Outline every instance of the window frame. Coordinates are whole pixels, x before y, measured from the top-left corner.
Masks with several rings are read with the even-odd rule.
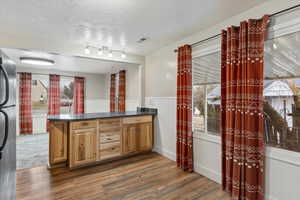
[[[205,85],[205,102],[204,106],[205,112],[204,111],[205,118],[204,122],[205,124],[204,131],[195,129],[194,124],[195,123],[192,123],[192,127],[193,135],[194,137],[215,143],[221,143],[221,136],[214,133],[211,133],[207,131],[207,85],[211,85],[220,84],[220,82],[216,82],[214,83],[210,83],[196,84],[199,85]],[[221,51],[220,40],[218,37],[217,41],[220,41],[216,44],[212,45],[207,45],[206,43],[207,47],[201,48],[201,46],[193,48],[192,55],[192,59],[197,57],[201,57],[220,52]],[[192,92],[192,108],[194,108],[194,92]],[[194,73],[192,73],[192,83],[192,87],[194,87]],[[194,64],[192,64],[192,72],[194,71]],[[194,117],[192,117],[192,120],[194,120]]]
[[[48,75],[40,74],[36,74],[32,73],[31,90],[31,101],[32,107],[31,109],[32,115],[38,116],[43,115],[47,115],[48,113],[49,96],[48,94],[49,90],[49,77]],[[46,106],[45,112],[36,112],[40,109],[36,109],[33,105],[34,104],[33,97],[33,92],[34,92],[33,88],[34,86],[38,86],[38,82],[42,82],[40,81],[43,80],[48,81],[48,84],[46,89],[47,97],[47,101],[45,102]]]
[[[286,21],[276,24],[272,24],[268,29],[267,41],[269,40],[298,32],[300,32],[300,17],[290,20]],[[300,153],[298,152],[288,150],[280,148],[270,146],[266,145],[266,156],[268,157],[277,159],[294,164],[300,165]],[[196,57],[201,57],[209,54],[216,53],[221,51],[221,38],[219,37],[211,41],[206,42],[202,46],[202,44],[193,48],[192,55],[192,59]],[[214,135],[210,134],[206,131],[198,131],[194,129],[194,126],[192,126],[193,136],[195,138],[214,143],[221,144],[221,135]],[[194,107],[194,103],[193,101],[194,97],[194,93],[192,91],[192,107]],[[194,75],[192,72],[192,84]],[[192,71],[194,67],[192,64]],[[282,77],[286,79],[288,77]],[[204,104],[207,106],[207,103]],[[283,158],[282,155],[285,155]],[[287,159],[284,157],[288,157]],[[297,77],[292,77],[295,78]],[[192,119],[193,121],[193,116]],[[206,130],[206,125],[205,128]]]
[[[60,113],[63,114],[74,114],[74,102],[75,86],[74,88],[75,84],[75,77],[60,75]],[[68,108],[70,108],[70,112],[62,112],[63,107],[62,104],[63,97],[62,94],[64,90],[64,87],[67,86],[61,83],[66,82],[72,83],[71,82],[73,83],[73,89],[72,94],[73,92],[73,97],[72,99],[68,99],[66,100],[71,100],[72,104],[71,102],[71,109],[68,105]]]

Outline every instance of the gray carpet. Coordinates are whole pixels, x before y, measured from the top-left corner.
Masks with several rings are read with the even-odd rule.
[[[16,147],[17,149],[17,169],[30,168],[31,168],[43,165],[47,165],[48,161],[48,142],[49,138],[47,133],[43,134],[33,135],[19,136],[18,136],[16,141],[17,145]]]

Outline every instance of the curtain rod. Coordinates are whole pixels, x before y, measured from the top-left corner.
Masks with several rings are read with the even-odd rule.
[[[300,7],[300,4],[298,4],[296,5],[283,10],[277,12],[270,15],[268,16],[272,17],[282,14],[289,11]],[[210,37],[197,42],[191,44],[191,46],[196,46],[203,42],[214,39],[222,35],[221,34],[221,33],[218,34]],[[178,52],[178,49],[175,49],[174,51],[175,53]]]
[[[17,74],[24,73],[28,73],[36,75],[44,75],[48,76],[52,74],[49,73],[49,74],[44,73],[46,74],[42,73],[37,73],[33,72],[35,73],[29,72],[17,72]],[[53,73],[55,74],[53,75],[57,75],[65,77],[74,78],[78,76],[63,75]]]

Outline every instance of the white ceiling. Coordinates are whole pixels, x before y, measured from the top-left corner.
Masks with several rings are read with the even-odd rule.
[[[138,55],[145,55],[163,46],[206,27],[213,25],[227,18],[236,15],[267,0],[166,0],[22,0],[2,0],[0,8],[0,20],[1,28],[0,35],[3,41],[11,40],[13,42],[15,38],[26,41],[26,45],[20,42],[18,48],[35,49],[41,49],[52,52],[63,52],[76,46],[84,48],[85,45],[106,45],[114,49],[120,49]],[[143,36],[150,37],[149,41],[140,44],[136,41]]]
[[[80,57],[59,55],[33,51],[15,49],[3,48],[1,50],[11,59],[15,62],[18,68],[26,67],[40,69],[54,70],[56,71],[77,72],[82,73],[105,74],[118,71],[122,69],[126,69],[130,67],[136,67],[139,65],[134,64],[118,62],[102,60],[98,59],[93,59]],[[19,59],[21,57],[35,57],[49,59],[54,60],[55,64],[52,66],[45,66],[33,65],[21,63]]]

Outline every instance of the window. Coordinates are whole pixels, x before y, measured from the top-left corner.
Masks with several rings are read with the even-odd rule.
[[[46,75],[37,75],[33,74],[32,77],[32,88],[31,92],[32,104],[32,113],[33,115],[42,114],[47,114],[48,110],[48,93],[49,81],[49,77]]]
[[[264,103],[265,125],[265,140],[266,144],[275,147],[300,152],[300,61],[300,32],[298,32],[265,41],[265,61],[264,74],[265,78],[264,85]],[[221,91],[220,86],[220,52],[217,52],[193,58],[193,130],[215,135],[220,134],[220,95]]]
[[[73,113],[73,104],[74,86],[74,79],[70,77],[67,77],[61,76],[60,83],[60,95],[61,99],[60,106],[60,113],[63,114]]]
[[[265,43],[265,70],[264,93],[265,132],[265,140],[268,145],[293,151],[300,152],[300,69],[299,65],[300,61],[299,51],[300,43],[300,32],[283,36],[269,40]]]
[[[220,68],[219,70],[220,62],[220,52],[210,54],[193,58],[193,127],[194,131],[203,132],[210,134],[219,135],[220,133],[219,129],[220,123],[220,83]]]
[[[194,86],[193,87],[193,124],[194,130],[201,131],[205,131],[205,92],[205,85],[196,86],[198,85]]]
[[[207,98],[206,98],[207,118],[207,129],[208,133],[219,135],[220,133],[220,120],[221,120],[220,116],[220,112],[221,98],[220,94],[221,90],[220,88],[220,84],[210,84],[206,86]]]

